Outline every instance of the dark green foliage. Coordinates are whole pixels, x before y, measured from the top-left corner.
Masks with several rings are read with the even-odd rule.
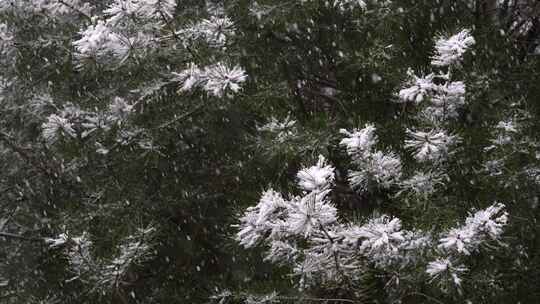
[[[72,44],[91,21],[77,14],[65,19],[52,17],[44,12],[20,13],[3,10],[0,19],[14,33],[14,52],[0,59],[3,79],[11,82],[0,98],[0,233],[0,278],[0,303],[205,303],[222,290],[231,290],[234,294],[279,292],[294,299],[310,294],[314,298],[356,298],[368,303],[386,303],[384,280],[379,273],[366,273],[366,285],[353,290],[336,285],[299,293],[285,268],[262,261],[260,252],[248,252],[238,247],[233,239],[238,213],[257,200],[261,191],[270,185],[278,190],[294,192],[290,182],[299,169],[312,163],[322,153],[337,167],[335,201],[346,219],[361,218],[376,211],[400,216],[405,224],[428,230],[442,230],[455,224],[455,219],[463,219],[472,207],[484,207],[495,201],[507,202],[511,216],[504,248],[486,256],[471,257],[471,281],[484,283],[465,287],[462,295],[445,295],[422,281],[415,294],[400,295],[403,303],[518,303],[535,303],[540,297],[540,233],[538,223],[538,186],[520,170],[529,165],[538,166],[537,152],[538,133],[540,84],[539,59],[525,51],[519,37],[510,35],[504,24],[494,24],[474,3],[483,1],[395,1],[385,8],[369,5],[367,9],[338,10],[326,1],[257,1],[258,5],[275,7],[258,20],[251,10],[256,1],[235,0],[220,2],[233,22],[236,32],[225,49],[215,50],[198,41],[182,48],[184,41],[166,40],[146,55],[133,55],[121,65],[92,63],[78,69]],[[381,146],[400,152],[407,173],[416,168],[400,142],[415,110],[394,102],[409,69],[428,74],[435,36],[470,27],[477,42],[458,75],[467,85],[467,104],[452,127],[462,135],[463,143],[450,162],[452,181],[427,202],[402,199],[396,204],[390,191],[374,191],[360,196],[350,189],[346,177],[350,161],[339,144],[341,128],[351,129],[373,121],[380,131]],[[63,248],[51,248],[43,240],[68,231],[76,237],[87,231],[93,243],[92,254],[107,262],[119,252],[120,241],[141,227],[156,227],[151,240],[152,258],[131,266],[123,284],[104,293],[71,274]],[[134,105],[133,116],[110,130],[99,130],[90,137],[62,138],[52,146],[45,143],[41,129],[48,116],[72,104],[84,111],[105,112],[115,97],[122,97]],[[177,83],[170,82],[171,72],[183,70],[190,61],[205,66],[221,60],[242,66],[250,77],[241,91],[232,98],[215,98],[199,90],[179,92]],[[524,111],[531,113],[506,165],[508,172],[498,178],[478,173],[489,156],[480,150],[492,137],[493,126],[510,113]],[[178,29],[208,16],[204,1],[179,1],[170,27]],[[287,116],[297,122],[292,136],[282,141],[257,129],[273,117],[281,120]],[[125,145],[117,143],[124,126],[136,131]],[[102,1],[91,1],[99,13],[107,5]],[[138,145],[144,139],[151,139],[154,149]],[[97,153],[97,144],[108,148],[108,154]],[[170,29],[164,26],[160,35],[170,35]]]

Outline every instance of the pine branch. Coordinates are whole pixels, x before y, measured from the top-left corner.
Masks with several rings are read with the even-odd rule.
[[[4,142],[6,145],[27,161],[34,167],[46,175],[52,178],[56,179],[57,177],[52,173],[50,168],[48,168],[38,161],[33,157],[23,148],[19,146],[14,142],[12,137],[8,134],[4,132],[0,131],[0,141]]]
[[[190,116],[195,114],[205,106],[205,104],[200,104],[193,109],[177,117],[158,126],[153,129],[156,129],[157,130],[165,128],[173,124]]]
[[[285,297],[279,296],[275,299],[282,300],[293,300],[301,302],[308,301],[318,302],[333,303],[348,303],[359,304],[361,303],[350,299],[336,298],[323,298],[303,297]]]
[[[0,237],[8,238],[12,239],[16,239],[20,240],[38,242],[44,242],[44,238],[40,238],[26,237],[24,236],[6,232],[0,232]]]
[[[409,294],[404,297],[415,295],[418,295],[423,297],[432,302],[440,304],[444,304],[444,303],[435,298],[432,297],[420,292],[413,292]]]
[[[69,8],[78,13],[86,19],[90,21],[92,21],[92,17],[88,15],[79,9],[68,3],[67,3],[63,0],[57,0],[58,2],[59,3]]]

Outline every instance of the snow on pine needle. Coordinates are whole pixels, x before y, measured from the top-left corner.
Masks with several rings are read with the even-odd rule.
[[[476,43],[474,38],[468,29],[465,29],[452,36],[448,37],[441,37],[436,41],[435,48],[435,54],[432,59],[431,64],[434,66],[442,67],[451,66],[459,66],[463,59],[463,55]]]
[[[378,138],[375,133],[376,129],[373,124],[366,124],[363,129],[355,129],[350,132],[344,129],[340,129],[340,133],[347,136],[341,140],[340,145],[345,146],[348,154],[352,157],[358,157],[364,154],[369,153],[372,149],[378,142]]]
[[[300,170],[297,174],[298,184],[300,188],[304,190],[309,192],[313,191],[316,192],[320,192],[326,190],[330,188],[334,180],[334,168],[327,164],[326,160],[323,156],[319,156],[318,165],[307,168]]]
[[[41,126],[43,138],[47,144],[52,145],[62,139],[67,140],[79,138],[86,139],[90,136],[96,134],[100,131],[109,132],[114,126],[121,127],[126,127],[127,121],[132,113],[133,105],[121,97],[114,97],[106,109],[100,111],[96,109],[94,111],[84,110],[75,104],[68,103],[56,113],[50,114]],[[119,128],[120,132],[126,131],[125,128]]]
[[[459,115],[458,110],[465,105],[465,101],[466,87],[464,83],[460,81],[449,81],[448,75],[443,74],[441,75],[430,74],[424,77],[419,77],[410,72],[410,79],[405,85],[406,87],[400,90],[398,94],[399,99],[396,101],[401,103],[410,102],[421,107],[421,115],[427,118],[425,120],[431,122],[438,122],[443,121],[448,118],[455,118]],[[437,84],[434,82],[437,78]]]
[[[273,191],[269,201],[267,191],[257,206],[248,208],[240,221],[240,229],[236,239],[247,247],[260,245],[266,248],[266,259],[281,265],[290,265],[292,273],[299,278],[300,287],[329,282],[338,283],[358,279],[371,268],[384,272],[395,282],[412,278],[425,281],[426,275],[430,278],[429,282],[445,293],[449,293],[453,290],[461,291],[462,281],[468,279],[467,257],[478,252],[483,248],[495,249],[497,245],[504,245],[500,238],[509,219],[504,205],[496,203],[485,209],[470,214],[464,224],[453,227],[435,227],[430,232],[414,229],[407,231],[399,218],[387,215],[374,214],[358,221],[344,224],[331,200],[333,196],[327,195],[333,186],[334,168],[320,159],[316,166],[301,169],[297,176],[297,185],[302,194],[288,199]],[[363,128],[339,131],[345,136],[340,142],[351,159],[352,168],[348,175],[350,186],[362,194],[376,188],[391,192],[395,190],[398,198],[402,193],[410,196],[406,199],[426,200],[444,186],[449,177],[445,161],[452,152],[452,147],[461,142],[459,135],[445,129],[447,120],[458,116],[460,108],[465,105],[466,86],[462,81],[454,80],[450,70],[446,74],[432,73],[425,77],[416,77],[411,71],[409,87],[399,91],[400,102],[413,102],[418,108],[418,116],[421,127],[428,130],[420,132],[415,126],[407,129],[404,147],[410,151],[423,168],[404,174],[399,156],[394,152],[380,150],[376,126],[368,123]],[[437,42],[437,53],[453,67],[458,67],[463,54],[474,43],[466,37],[453,37],[450,41],[464,39],[463,48],[456,48],[457,56],[451,57],[447,48],[452,49],[447,42]],[[508,126],[508,133],[512,133],[512,126]]]
[[[325,165],[325,159],[321,157],[317,166],[305,169],[298,174],[298,182],[302,189],[309,192],[302,196],[295,196],[290,199],[286,199],[280,194],[271,189],[264,192],[257,206],[249,208],[241,218],[241,228],[237,239],[247,248],[254,246],[261,240],[267,237],[276,238],[283,235],[309,235],[314,230],[318,230],[320,225],[324,225],[335,222],[337,218],[337,211],[333,205],[328,202],[327,198],[330,186],[333,181],[333,167]]]
[[[227,17],[211,16],[211,17],[190,25],[183,29],[176,32],[176,35],[183,37],[186,41],[201,40],[206,42],[209,46],[220,49],[226,47],[228,39],[235,35],[235,31],[234,24],[231,19]]]
[[[465,225],[449,230],[439,241],[439,249],[447,251],[454,251],[466,255],[470,255],[479,249],[480,245],[487,240],[498,241],[503,231],[504,226],[508,224],[508,213],[504,210],[506,205],[499,203],[495,203],[487,208],[470,215],[466,218]]]
[[[130,268],[151,258],[153,254],[151,250],[152,246],[151,242],[152,236],[156,229],[153,227],[149,227],[145,228],[138,228],[133,235],[129,235],[122,240],[117,255],[107,264],[101,267],[99,283],[105,285],[111,285],[115,287],[122,283]]]
[[[191,62],[186,69],[177,73],[173,73],[172,81],[181,83],[179,90],[181,92],[187,92],[199,87],[209,94],[216,97],[223,97],[228,92],[237,93],[241,90],[241,86],[247,79],[247,75],[243,69],[239,66],[230,67],[223,63],[220,62],[202,69]]]
[[[455,70],[461,67],[461,63],[463,56],[470,48],[474,43],[474,39],[468,30],[463,30],[462,32],[449,38],[440,38],[436,41],[435,50],[436,55],[433,57],[432,64],[435,67],[442,67],[451,66],[452,68],[445,71],[438,71],[432,72],[426,76],[416,76],[414,72],[410,69],[407,71],[408,79],[402,88],[398,91],[396,102],[401,103],[411,102],[418,107],[418,119],[427,124],[435,126],[440,126],[446,123],[450,119],[455,119],[459,117],[459,111],[466,103],[465,97],[467,92],[465,82],[453,79]]]
[[[450,146],[454,144],[458,141],[458,137],[449,135],[443,130],[431,130],[426,132],[420,131],[407,130],[407,134],[408,138],[405,142],[405,148],[411,150],[415,159],[420,162],[444,160],[448,155]]]
[[[12,52],[14,40],[14,36],[9,26],[5,23],[0,23],[0,55],[1,53],[4,57],[5,56]]]
[[[434,80],[437,76],[434,74],[429,74],[423,77],[416,76],[410,68],[407,72],[409,79],[406,84],[407,87],[404,88],[399,91],[398,96],[399,97],[398,102],[411,102],[417,104],[419,104],[430,96],[438,90],[438,85],[434,84]]]
[[[144,19],[151,19],[166,22],[173,17],[176,6],[176,0],[116,0],[110,4],[108,8],[103,11],[105,15],[109,16],[108,21],[111,24],[115,25],[123,21],[135,18]]]
[[[214,96],[221,97],[229,90],[234,93],[238,93],[241,88],[241,84],[246,81],[247,77],[246,73],[242,68],[238,66],[230,67],[222,63],[218,63],[207,68],[205,72],[206,76],[206,80],[204,86],[204,90]]]
[[[76,137],[76,132],[73,127],[73,123],[71,123],[69,119],[55,114],[51,114],[47,119],[47,121],[42,124],[42,136],[49,145],[56,143],[59,139],[63,137],[72,138]]]
[[[397,154],[390,152],[384,152],[375,149],[375,145],[379,142],[375,133],[376,129],[372,124],[366,124],[363,129],[355,129],[351,132],[342,129],[340,133],[345,135],[345,138],[341,140],[340,144],[346,148],[348,153],[352,160],[355,167],[349,174],[349,181],[352,187],[360,192],[367,192],[371,187],[388,188],[398,183],[402,173],[402,166],[401,161]]]
[[[356,9],[364,10],[368,8],[368,4],[373,5],[379,8],[384,8],[393,2],[389,0],[379,0],[375,1],[369,0],[336,0],[334,1],[325,2],[327,6],[331,6],[336,9],[342,12],[349,11]],[[313,0],[302,0],[301,3],[309,2],[313,2]]]
[[[516,137],[519,136],[521,127],[518,122],[513,119],[509,119],[507,120],[499,121],[495,127],[493,131],[493,138],[489,141],[493,144],[490,146],[485,148],[485,151],[489,151],[494,149],[498,147],[509,146],[513,146],[516,142]]]
[[[91,250],[93,243],[88,232],[84,232],[79,236],[73,236],[66,232],[58,235],[58,236],[51,238],[45,238],[45,242],[51,250],[61,249],[66,257],[72,272],[75,276],[68,280],[74,280],[86,275],[90,275],[91,273],[99,268],[98,263],[91,253]]]
[[[280,120],[275,117],[271,117],[269,121],[265,124],[257,127],[257,131],[261,133],[265,133],[270,134],[274,136],[276,142],[281,143],[285,143],[289,139],[290,139],[296,135],[298,131],[296,127],[297,121],[292,119],[288,116],[281,120]]]
[[[172,0],[115,0],[106,7],[101,16],[91,16],[91,24],[79,32],[81,38],[73,42],[76,52],[76,60],[80,69],[84,67],[93,60],[100,64],[123,64],[128,58],[137,57],[145,57],[155,49],[159,37],[156,29],[160,29],[173,18],[176,7],[176,1]]]
[[[426,121],[430,121],[436,124],[439,122],[443,122],[451,118],[457,118],[459,115],[459,109],[465,105],[465,101],[466,87],[464,83],[460,81],[453,82],[447,82],[443,85],[438,86],[438,90],[433,95],[430,100],[430,104],[421,113],[426,117]]]
[[[363,9],[365,9],[367,6],[366,2],[362,0],[339,0],[335,2],[335,6],[339,8],[340,10],[344,11],[348,9],[357,7]]]
[[[386,153],[380,151],[376,151],[359,160],[355,164],[357,168],[356,170],[351,170],[349,174],[349,182],[354,189],[361,193],[369,191],[373,187],[385,189],[388,189],[394,185],[398,184],[402,174],[402,166],[400,158],[394,152]]]
[[[281,194],[271,189],[269,189],[263,193],[257,205],[253,207],[249,207],[240,218],[240,230],[237,234],[237,239],[241,245],[246,248],[250,248],[255,246],[271,234],[279,237],[282,232],[281,227],[283,223],[283,219],[286,215],[287,203]]]
[[[179,90],[179,92],[187,92],[204,83],[205,76],[206,77],[203,69],[200,69],[197,65],[193,63],[189,63],[186,69],[185,69],[180,72],[172,72],[173,77],[172,79],[173,81],[181,83]]]
[[[404,246],[408,241],[407,236],[413,235],[402,229],[401,220],[397,218],[393,218],[387,215],[382,215],[369,219],[364,225],[360,226],[354,225],[347,228],[342,233],[345,237],[344,242],[350,244],[357,244],[357,251],[366,257],[378,267],[383,269],[400,259],[400,257],[403,253]]]
[[[464,225],[452,229],[448,232],[438,233],[403,229],[402,221],[398,218],[386,215],[374,215],[358,222],[342,223],[328,193],[331,191],[334,169],[321,157],[315,166],[302,169],[297,175],[298,187],[302,194],[288,199],[273,190],[264,191],[257,206],[247,208],[239,220],[239,230],[235,239],[246,248],[262,245],[266,250],[265,259],[277,264],[290,266],[292,274],[297,277],[300,288],[320,283],[335,283],[358,280],[370,268],[374,268],[398,279],[406,277],[415,277],[422,281],[426,274],[431,278],[429,282],[437,286],[444,292],[450,292],[450,285],[458,289],[468,269],[460,263],[454,263],[478,250],[483,242],[500,238],[507,220],[507,215],[502,204],[496,204],[470,215],[466,220]],[[352,147],[365,147],[365,143],[371,142],[375,134],[367,129],[350,133],[356,140],[344,141]],[[432,173],[418,174],[418,179],[424,179],[419,184],[426,183]],[[434,185],[418,186],[418,192],[429,192]],[[351,152],[364,151],[362,149],[353,148]],[[465,237],[461,244],[456,240]]]
[[[80,61],[86,59],[93,58],[99,62],[103,61],[105,62],[113,60],[121,60],[127,56],[131,47],[130,42],[116,32],[102,20],[98,20],[96,24],[88,26],[88,27],[80,32],[81,38],[73,42],[76,52],[76,59]]]
[[[401,190],[396,194],[400,195],[404,193],[408,193],[412,194],[416,197],[421,198],[426,198],[437,191],[437,186],[444,186],[443,177],[438,173],[432,172],[428,172],[416,171],[413,175],[408,178],[403,180],[400,184]]]
[[[41,9],[45,11],[49,14],[56,17],[65,16],[72,16],[76,15],[80,12],[90,16],[94,7],[88,1],[78,0],[68,0],[56,1],[46,0],[40,2]],[[77,7],[77,10],[72,9]]]
[[[288,212],[287,223],[284,227],[293,235],[302,235],[306,237],[314,233],[320,232],[321,227],[335,223],[337,219],[337,210],[327,199],[328,190],[321,192],[312,192],[302,197],[296,197],[291,200],[289,205]]]
[[[91,236],[88,232],[84,232],[79,236],[73,237],[68,233],[63,233],[54,238],[47,238],[45,241],[51,250],[61,249],[65,255],[71,268],[71,272],[75,275],[67,281],[79,279],[92,283],[95,288],[106,290],[109,286],[116,287],[121,284],[130,268],[134,265],[145,261],[152,256],[152,238],[155,228],[151,227],[137,229],[135,233],[122,239],[118,248],[118,253],[109,259],[95,256]]]
[[[440,258],[436,260],[428,263],[427,267],[426,272],[430,277],[432,281],[437,281],[444,289],[448,289],[445,287],[446,283],[450,282],[457,288],[461,287],[462,280],[459,276],[468,270],[465,266],[461,265],[455,265],[451,262],[450,258]]]

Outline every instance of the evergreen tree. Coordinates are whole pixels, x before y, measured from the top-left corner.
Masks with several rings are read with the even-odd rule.
[[[0,258],[0,301],[7,303],[283,303],[288,302],[399,303],[535,303],[539,297],[538,187],[540,180],[538,145],[538,74],[539,8],[535,1],[312,0],[284,1],[260,0],[201,1],[183,0],[0,0]]]

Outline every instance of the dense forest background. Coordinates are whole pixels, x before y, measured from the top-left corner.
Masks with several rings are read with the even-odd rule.
[[[540,241],[538,199],[540,180],[540,72],[540,3],[532,0],[390,0],[238,0],[222,1],[188,0],[0,0],[0,303],[535,303],[540,300]],[[444,283],[438,273],[431,278],[421,266],[406,269],[415,279],[372,267],[350,281],[321,280],[309,286],[300,283],[288,264],[265,259],[265,246],[244,247],[238,234],[244,212],[256,204],[266,189],[303,196],[296,186],[297,172],[316,164],[321,154],[333,168],[331,199],[343,223],[361,223],[379,213],[401,218],[403,227],[439,233],[464,222],[468,216],[497,202],[504,203],[508,218],[501,236],[462,260],[468,270]],[[362,129],[368,123],[377,127],[378,149],[399,157],[404,179],[423,169],[442,172],[430,192],[403,192],[403,181],[357,188],[347,174],[356,166],[362,166],[343,145],[344,130]],[[436,99],[431,85],[443,86],[456,80],[465,86],[443,127],[459,139],[443,161],[420,162],[404,144],[413,127],[421,128],[419,105]],[[464,31],[474,38],[456,66],[433,66],[438,42]],[[403,89],[412,86],[418,89],[413,99],[403,95]],[[435,74],[425,89],[421,83]],[[389,283],[398,277],[402,283]]]

